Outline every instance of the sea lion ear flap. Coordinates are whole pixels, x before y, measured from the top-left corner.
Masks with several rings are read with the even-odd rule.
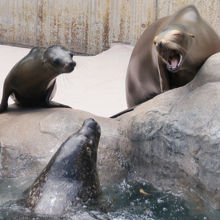
[[[47,49],[46,51],[44,51],[42,59],[43,64],[45,64],[48,60],[47,56],[48,57]]]
[[[188,36],[192,38],[195,38],[195,35],[191,34],[192,33],[187,33]]]

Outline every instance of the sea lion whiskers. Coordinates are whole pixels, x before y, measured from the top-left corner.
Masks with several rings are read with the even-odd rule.
[[[156,44],[156,48],[158,53],[158,55],[161,59],[167,66],[167,69],[172,72],[176,71],[180,68],[183,63],[185,59],[186,52],[187,52],[185,48],[174,42],[166,41],[163,40],[162,42],[164,42],[160,46]]]

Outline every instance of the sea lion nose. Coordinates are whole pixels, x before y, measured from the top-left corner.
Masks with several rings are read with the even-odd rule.
[[[89,127],[94,130],[98,129],[96,130],[98,131],[96,132],[101,133],[101,129],[100,126],[94,119],[90,118],[86,120],[85,119],[85,123],[87,123],[88,127]]]
[[[73,65],[74,68],[76,66],[76,62],[74,60],[72,65]]]
[[[159,48],[162,48],[163,44],[162,41],[159,41],[157,44]]]
[[[76,62],[74,61],[73,61],[68,64],[68,68],[72,69],[76,66]]]
[[[90,128],[94,129],[95,128],[99,125],[97,123],[94,119],[90,118],[86,120],[86,122]]]

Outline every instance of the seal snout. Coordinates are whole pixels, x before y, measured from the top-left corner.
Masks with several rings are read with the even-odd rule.
[[[82,127],[81,132],[81,133],[85,135],[86,134],[88,136],[92,135],[93,136],[100,137],[101,131],[101,129],[99,125],[94,119],[90,118],[89,118],[85,120]]]
[[[100,127],[97,122],[93,119],[91,118],[89,118],[84,121],[84,125],[85,125],[92,129],[98,129],[100,133]]]
[[[183,60],[183,54],[182,52],[175,41],[175,39],[171,40],[171,36],[170,39],[164,39],[164,37],[161,38],[161,37],[156,36],[153,41],[154,44],[156,48],[158,54],[161,58],[164,63],[166,63],[167,66],[167,70],[171,72],[175,72],[179,70],[182,64]]]
[[[167,42],[167,40],[165,39],[158,39],[158,37],[155,37],[153,41],[153,42],[157,49],[161,49],[166,46]]]
[[[76,65],[76,62],[74,61],[70,61],[72,62],[67,63],[65,66],[66,71],[70,72],[73,71]]]
[[[158,39],[158,37],[155,37],[153,41],[153,43],[158,51],[161,50],[162,50],[167,47],[168,42],[167,41],[166,39]]]

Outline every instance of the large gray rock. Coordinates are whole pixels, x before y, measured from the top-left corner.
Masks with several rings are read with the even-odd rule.
[[[98,117],[85,112],[69,109],[36,109],[32,110],[13,108],[8,112],[0,115],[0,179],[12,178],[19,184],[28,185],[40,172],[63,141],[71,134],[79,129],[84,119],[92,117],[100,124],[102,131],[98,154],[98,166],[101,184],[105,185],[120,181],[124,178],[143,179],[157,187],[175,192],[182,192],[187,196],[195,196],[215,208],[220,208],[220,115],[219,111],[220,103],[220,54],[215,54],[203,66],[193,81],[186,86],[166,92],[139,106],[135,110],[116,119]]]
[[[119,179],[120,176],[125,176],[120,173],[127,173],[126,151],[128,149],[126,145],[127,141],[126,137],[123,137],[118,130],[119,128],[119,123],[110,119],[101,118],[85,112],[69,109],[57,109],[53,108],[49,109],[19,109],[12,107],[8,112],[0,115],[0,174],[0,178],[24,178],[31,177],[35,178],[50,159],[59,147],[69,136],[80,128],[84,120],[90,117],[94,118],[101,126],[101,135],[99,147],[99,169],[102,184],[111,183]],[[123,150],[123,154],[119,153]],[[105,175],[107,173],[110,175]]]
[[[154,185],[163,189],[172,189],[172,191],[188,191],[191,196],[197,195],[204,201],[208,201],[211,206],[215,208],[220,208],[220,114],[219,110],[220,106],[220,54],[216,54],[209,59],[207,61],[200,70],[194,80],[187,85],[178,89],[172,90],[160,95],[138,107],[135,111],[123,117],[127,121],[127,136],[131,142],[133,150],[133,158],[134,176],[148,180]]]

